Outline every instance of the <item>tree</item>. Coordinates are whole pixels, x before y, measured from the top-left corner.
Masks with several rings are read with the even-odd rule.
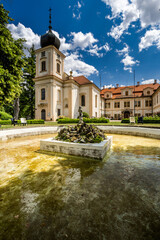
[[[12,36],[10,31],[7,29],[7,25],[9,22],[14,20],[9,17],[9,13],[8,11],[4,9],[3,4],[0,4],[0,105],[4,105],[13,102],[14,99],[18,98],[21,92],[21,87],[20,83],[22,82],[23,70],[24,65],[25,65],[23,49],[23,42],[26,40],[22,39],[14,40]]]
[[[23,117],[28,117],[32,119],[34,118],[35,104],[35,87],[34,89],[35,84],[33,80],[33,79],[35,76],[36,68],[35,63],[36,59],[34,45],[32,45],[32,47],[28,50],[29,52],[29,57],[25,58],[26,63],[24,68],[24,72],[23,76],[24,80],[22,84],[22,92],[20,96],[20,115]]]

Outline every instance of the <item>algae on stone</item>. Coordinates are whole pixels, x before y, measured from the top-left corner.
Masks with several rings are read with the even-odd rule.
[[[65,128],[61,129],[56,137],[56,140],[72,142],[77,143],[99,143],[104,140],[106,139],[104,134],[103,131],[94,126],[90,125],[85,124],[87,123],[81,123],[83,124],[78,124],[75,126],[70,126],[67,128]]]

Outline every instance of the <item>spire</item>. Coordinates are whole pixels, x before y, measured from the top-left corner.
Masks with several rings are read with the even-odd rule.
[[[49,15],[49,31],[53,30],[52,29],[51,22],[51,13],[52,9],[50,7],[49,12],[50,12]]]

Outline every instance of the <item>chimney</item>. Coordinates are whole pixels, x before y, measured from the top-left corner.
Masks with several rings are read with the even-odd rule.
[[[155,78],[154,80],[154,84],[157,84],[157,80]]]
[[[119,86],[119,84],[116,84],[116,88],[120,87]]]
[[[141,85],[140,84],[139,80],[137,83],[137,86]]]
[[[104,84],[103,89],[105,89],[105,85]]]

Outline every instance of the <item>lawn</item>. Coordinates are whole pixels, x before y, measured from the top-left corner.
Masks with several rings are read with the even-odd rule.
[[[75,124],[57,124],[57,122],[45,122],[45,124],[30,124],[26,126],[22,126],[18,125],[15,126],[11,125],[1,125],[0,130],[10,129],[14,128],[13,129],[23,128],[38,127],[45,127],[54,126],[71,125],[77,125]],[[112,122],[108,123],[93,123],[91,124],[95,125],[99,126],[97,125],[110,126],[132,126],[145,127],[160,128],[160,124],[154,124],[150,123],[146,124],[135,124],[116,122]]]

